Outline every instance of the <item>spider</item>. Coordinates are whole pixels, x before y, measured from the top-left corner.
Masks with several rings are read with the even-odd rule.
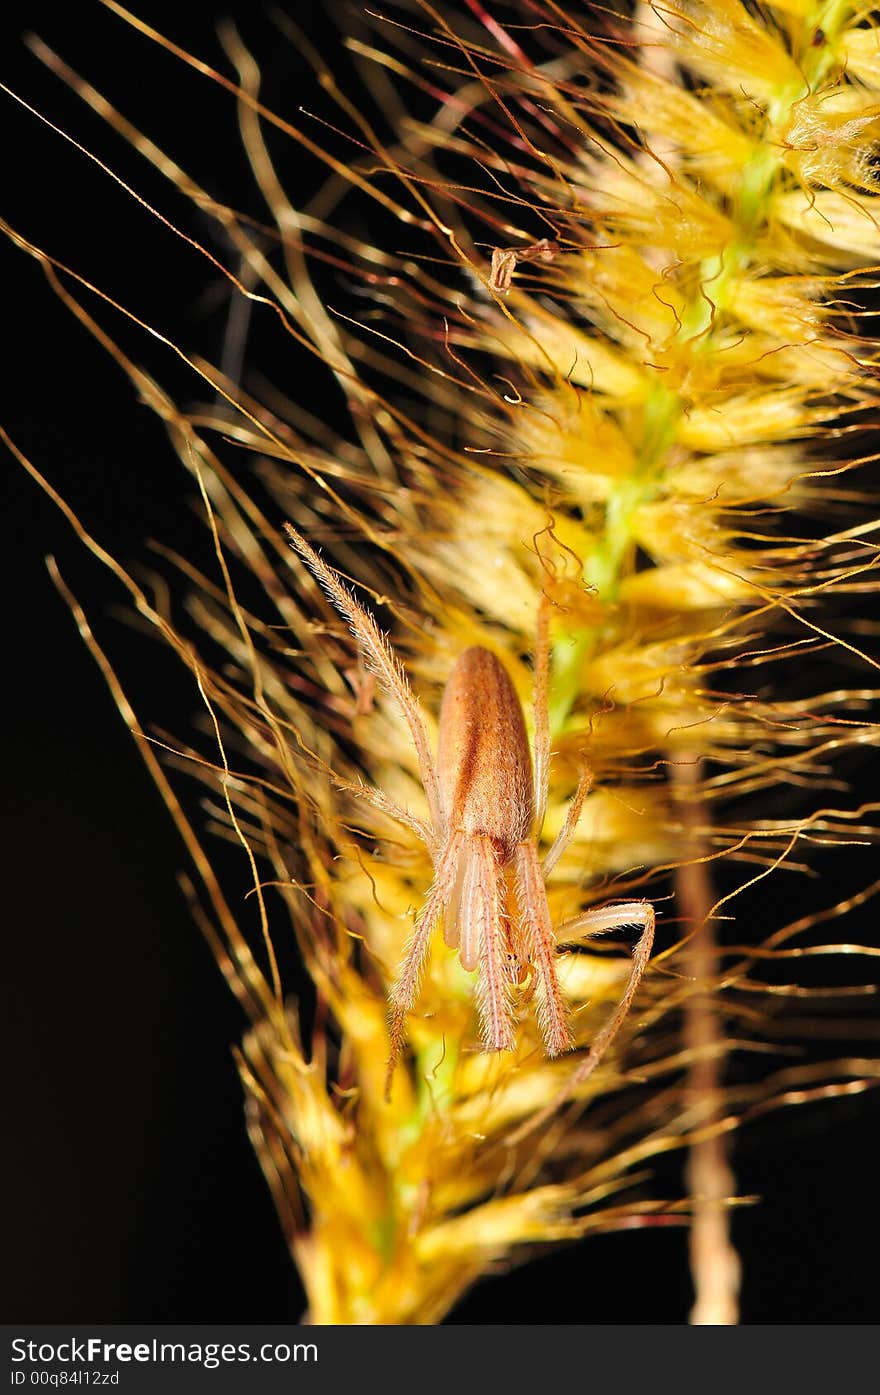
[[[396,980],[390,991],[390,1052],[387,1090],[403,1043],[405,1015],[414,1007],[434,928],[442,916],[446,945],[457,950],[464,969],[479,970],[476,993],[483,1045],[489,1052],[514,1049],[514,997],[518,988],[536,999],[538,1025],[547,1054],[554,1058],[574,1045],[556,967],[556,935],[600,934],[626,927],[642,927],[629,978],[621,1000],[565,1087],[568,1096],[599,1062],[626,1016],[651,953],[655,921],[654,906],[646,899],[609,905],[585,912],[554,931],[545,888],[545,880],[572,838],[592,779],[585,768],[559,835],[541,861],[539,843],[547,804],[550,751],[548,712],[549,630],[546,603],[540,609],[534,668],[535,747],[532,761],[522,707],[506,668],[490,650],[477,646],[463,652],[452,669],[441,702],[437,762],[433,760],[417,703],[402,666],[372,616],[362,608],[340,578],[300,534],[285,525],[293,547],[349,625],[370,670],[398,708],[411,732],[429,810],[427,825],[367,784],[351,788],[419,835],[433,859],[434,878],[415,921]]]

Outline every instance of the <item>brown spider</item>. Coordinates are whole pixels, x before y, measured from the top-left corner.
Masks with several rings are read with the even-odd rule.
[[[532,979],[529,993],[537,998],[537,1020],[548,1056],[557,1056],[574,1045],[556,970],[556,940],[544,882],[573,835],[592,780],[584,770],[561,832],[541,862],[538,845],[547,804],[550,751],[548,713],[549,629],[545,604],[540,611],[535,659],[535,729],[534,778],[522,707],[506,669],[489,649],[471,647],[458,658],[445,687],[441,706],[437,763],[435,767],[417,703],[402,667],[375,622],[337,576],[301,535],[286,525],[293,547],[349,624],[370,669],[398,707],[410,730],[429,807],[430,823],[425,824],[372,787],[357,785],[356,791],[421,837],[434,860],[434,879],[414,925],[399,974],[391,990],[389,1082],[402,1045],[405,1016],[414,1006],[432,932],[442,915],[446,944],[457,950],[464,969],[478,970],[477,999],[483,1044],[488,1051],[514,1048],[514,990]],[[567,1084],[566,1096],[593,1070],[623,1022],[651,953],[655,920],[652,903],[642,900],[596,908],[565,923],[558,932],[600,934],[630,926],[642,927],[628,983],[618,1007]]]

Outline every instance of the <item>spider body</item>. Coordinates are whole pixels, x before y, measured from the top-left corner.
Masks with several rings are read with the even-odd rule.
[[[555,1057],[574,1045],[556,969],[556,936],[547,900],[546,878],[573,835],[592,779],[584,768],[561,832],[541,861],[538,848],[546,805],[550,754],[548,711],[549,636],[546,602],[541,603],[535,659],[534,763],[521,704],[505,666],[488,648],[467,648],[452,668],[441,703],[437,763],[433,760],[418,706],[401,665],[373,619],[308,542],[288,525],[290,541],[338,611],[348,620],[370,670],[397,706],[412,736],[429,810],[427,825],[368,785],[350,786],[354,792],[417,833],[426,844],[434,863],[434,878],[416,919],[399,971],[390,990],[390,1050],[388,1086],[402,1046],[405,1018],[415,1005],[433,931],[442,918],[446,944],[457,950],[464,969],[478,972],[476,995],[484,1048],[498,1051],[515,1048],[514,990],[528,983],[526,995],[535,999],[537,1020],[547,1054]],[[596,1066],[624,1021],[651,952],[655,914],[649,901],[633,901],[588,910],[561,928],[573,939],[575,932],[600,934],[634,925],[643,927],[627,985],[616,1009],[574,1071],[563,1094],[537,1117],[544,1119]]]
[[[491,1050],[510,1049],[514,1043],[512,989],[534,971],[539,1005],[539,1021],[548,1054],[557,1055],[571,1044],[556,972],[553,931],[532,834],[535,816],[532,764],[522,708],[508,673],[496,656],[483,647],[473,647],[461,654],[450,675],[442,698],[438,751],[438,779],[445,848],[452,853],[440,859],[435,886],[439,888],[446,944],[457,949],[464,969],[480,969],[477,995],[484,1046]],[[509,871],[514,871],[515,894],[511,897]]]

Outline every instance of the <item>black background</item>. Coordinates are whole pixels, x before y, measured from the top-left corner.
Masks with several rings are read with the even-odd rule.
[[[198,698],[169,659],[121,619],[122,593],[80,548],[63,519],[18,466],[6,459],[3,467],[4,793],[3,861],[6,1122],[0,1188],[5,1206],[2,1316],[8,1321],[282,1321],[300,1313],[304,1301],[243,1127],[240,1090],[231,1054],[243,1024],[174,882],[185,857],[129,737],[43,566],[51,552],[87,609],[143,719],[184,730]],[[143,538],[158,537],[200,557],[205,544],[186,480],[155,420],[103,353],[55,302],[35,261],[2,248],[5,342],[2,417],[14,437],[114,554],[127,561],[144,557]],[[872,1322],[876,1315],[876,1103],[866,1095],[827,1108],[790,1111],[741,1136],[736,1153],[739,1189],[764,1200],[735,1219],[735,1234],[745,1261],[745,1322]],[[231,102],[89,0],[58,14],[54,6],[18,5],[3,12],[3,81],[110,164],[172,217],[185,216],[183,203],[25,50],[18,36],[34,28],[217,194],[259,209],[239,147]],[[60,137],[3,96],[4,210],[14,225],[178,341],[217,354],[226,306],[205,266]],[[603,1237],[484,1282],[452,1316],[462,1322],[683,1322],[690,1302],[684,1231],[666,1230]],[[289,47],[279,43],[256,5],[167,5],[145,0],[139,12],[192,50],[222,65],[213,25],[221,13],[236,17],[264,63],[270,99],[293,114],[301,101],[335,115]],[[107,310],[103,322],[185,402],[201,390],[166,350]],[[760,911],[771,925],[776,902],[808,905],[816,890],[789,877],[761,890]],[[297,20],[331,57],[339,49],[323,5],[298,4]],[[272,369],[291,394],[321,390],[294,356]],[[294,197],[318,178],[312,161],[289,152],[285,174]],[[870,852],[835,863],[831,876],[867,882],[875,856]],[[243,875],[232,853],[219,850],[220,867],[232,888]],[[875,934],[868,911],[849,938]]]

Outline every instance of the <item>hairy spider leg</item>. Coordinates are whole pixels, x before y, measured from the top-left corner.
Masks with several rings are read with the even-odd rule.
[[[569,937],[576,931],[597,935],[632,926],[642,926],[642,932],[633,952],[632,966],[626,988],[611,1017],[594,1039],[588,1052],[556,1096],[546,1107],[509,1137],[508,1141],[512,1146],[547,1123],[588,1078],[604,1056],[627,1016],[650,957],[654,938],[656,916],[653,903],[642,900],[600,907],[577,916],[560,927],[559,936]]]
[[[442,825],[437,776],[419,706],[402,665],[372,615],[363,608],[336,572],[291,524],[285,523],[285,530],[292,545],[326,594],[331,603],[346,619],[366,661],[368,669],[395,703],[410,732],[428,805],[432,829],[438,836]]]
[[[402,1046],[404,1018],[414,1004],[433,928],[452,898],[459,875],[459,866],[464,835],[454,831],[438,861],[433,882],[417,919],[406,949],[400,972],[390,992],[390,1049],[386,1077],[386,1099],[390,1093],[391,1079]]]
[[[524,949],[535,975],[538,1023],[548,1054],[554,1056],[567,1051],[573,1043],[556,968],[556,940],[546,894],[544,879],[534,841],[520,843],[515,852],[515,879],[517,903]]]
[[[550,652],[549,627],[549,603],[546,596],[542,594],[538,610],[534,662],[533,699],[534,745],[533,757],[534,769],[534,801],[533,830],[536,839],[540,838],[546,813],[549,791],[550,744],[549,719],[549,674]]]
[[[492,839],[488,835],[472,834],[465,839],[464,850],[465,865],[460,923],[460,958],[465,969],[473,968],[478,956],[479,968],[477,999],[483,1043],[488,1050],[508,1050],[513,1048],[510,959],[508,955],[504,905],[506,885],[503,864]]]

